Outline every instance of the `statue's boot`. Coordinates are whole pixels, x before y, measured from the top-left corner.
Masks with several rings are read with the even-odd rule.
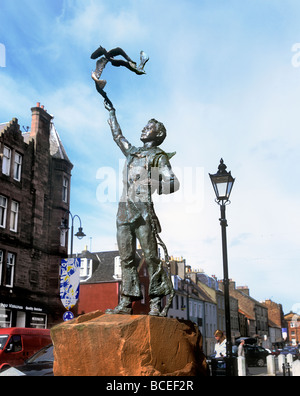
[[[132,314],[132,302],[129,296],[122,296],[121,299],[120,303],[113,309],[107,309],[105,312],[105,313],[110,314],[123,314],[128,315]]]
[[[156,297],[150,300],[150,308],[149,315],[152,316],[160,316],[161,308],[161,301],[160,297]]]

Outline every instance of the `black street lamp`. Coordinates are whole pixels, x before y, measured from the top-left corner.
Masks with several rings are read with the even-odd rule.
[[[81,240],[82,238],[86,236],[86,235],[83,231],[83,230],[80,217],[78,215],[74,215],[74,217],[71,212],[68,210],[65,214],[63,224],[60,228],[62,228],[60,229],[66,231],[69,229],[66,224],[66,216],[68,213],[71,217],[71,239],[70,237],[71,243],[71,249],[70,254],[72,257],[73,251],[73,244],[74,226],[74,221],[76,217],[77,217],[80,223],[80,228],[79,226],[78,231],[75,235],[77,238]]]
[[[226,337],[227,341],[226,346],[226,356],[227,360],[226,365],[226,373],[228,376],[232,375],[232,343],[231,334],[230,311],[229,283],[228,268],[227,246],[226,227],[228,226],[225,213],[226,204],[230,204],[229,198],[235,180],[232,176],[230,172],[225,171],[227,167],[222,158],[218,167],[218,172],[215,174],[209,174],[216,196],[216,202],[220,205],[221,215],[220,222],[222,233],[223,270],[223,274],[224,278],[223,282],[224,286],[225,310],[226,332]]]

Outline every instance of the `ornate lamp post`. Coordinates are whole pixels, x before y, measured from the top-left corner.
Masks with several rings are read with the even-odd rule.
[[[78,215],[74,215],[74,217],[71,212],[69,210],[65,213],[64,220],[64,225],[61,226],[61,229],[66,231],[69,229],[66,224],[66,216],[68,213],[71,217],[71,239],[70,237],[71,243],[71,249],[70,254],[72,257],[73,251],[73,245],[74,227],[74,221],[76,217],[77,217],[80,223],[80,227],[78,228],[78,232],[74,235],[79,239],[81,239],[87,235],[83,232],[83,230],[80,217]]]
[[[215,174],[209,174],[216,196],[216,202],[220,205],[221,215],[220,222],[222,233],[222,241],[223,263],[224,288],[225,308],[226,334],[227,343],[226,346],[226,356],[227,360],[226,365],[226,372],[228,376],[232,375],[232,345],[231,334],[230,311],[229,283],[228,268],[227,245],[226,228],[228,224],[226,219],[225,212],[226,205],[230,203],[229,199],[235,179],[232,177],[231,172],[226,171],[227,166],[224,163],[222,158],[218,167],[218,172]]]

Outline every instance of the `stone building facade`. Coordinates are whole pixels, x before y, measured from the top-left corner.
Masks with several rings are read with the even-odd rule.
[[[268,308],[263,304],[254,299],[250,294],[249,288],[246,286],[240,286],[236,287],[235,281],[230,280],[229,287],[230,296],[235,297],[238,301],[238,306],[241,313],[242,311],[248,322],[248,335],[251,337],[258,337],[261,341],[265,339],[269,336],[268,313]]]
[[[63,222],[68,223],[68,215],[70,199],[71,170],[73,166],[68,158],[52,121],[52,116],[38,103],[32,110],[31,130],[25,133],[20,132],[20,127],[16,118],[6,123],[0,124],[0,327],[18,326],[23,327],[38,327],[43,328],[50,327],[60,320],[64,310],[59,297],[59,271],[61,259],[67,256],[67,234],[60,229]]]
[[[284,318],[284,315],[282,305],[274,302],[270,298],[262,302],[268,309],[269,331],[272,345],[280,347],[282,346],[284,341],[282,331],[282,329],[287,328],[287,324]]]
[[[288,341],[290,345],[295,346],[299,346],[300,342],[300,316],[298,313],[290,312],[284,316],[285,321],[286,321],[288,336]]]

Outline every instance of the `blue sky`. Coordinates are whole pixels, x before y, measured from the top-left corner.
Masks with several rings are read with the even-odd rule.
[[[103,195],[118,186],[119,166],[122,156],[112,140],[102,99],[96,92],[90,76],[95,64],[89,56],[100,44],[109,49],[120,46],[138,63],[140,49],[146,51],[150,58],[146,66],[146,75],[138,76],[125,69],[107,66],[102,76],[108,81],[105,90],[117,109],[117,115],[124,134],[135,145],[139,145],[140,131],[152,116],[165,124],[168,135],[162,146],[164,150],[177,153],[172,159],[172,165],[181,180],[182,190],[171,197],[157,199],[156,208],[163,230],[161,235],[171,255],[184,257],[192,267],[223,278],[219,215],[208,173],[215,173],[221,156],[236,179],[231,198],[232,204],[227,207],[229,274],[239,285],[248,285],[252,296],[258,300],[270,299],[283,304],[285,312],[299,309],[300,303],[298,288],[300,254],[299,241],[299,198],[300,186],[299,147],[300,67],[294,45],[300,42],[300,5],[298,0],[196,0],[0,0],[0,42],[6,49],[6,67],[0,67],[0,123],[17,117],[21,126],[31,125],[31,108],[39,101],[54,117],[54,122],[73,165],[71,212],[81,217],[87,238],[74,242],[75,250],[80,251],[87,245],[95,251],[115,249],[115,218],[118,202],[104,202]]]

